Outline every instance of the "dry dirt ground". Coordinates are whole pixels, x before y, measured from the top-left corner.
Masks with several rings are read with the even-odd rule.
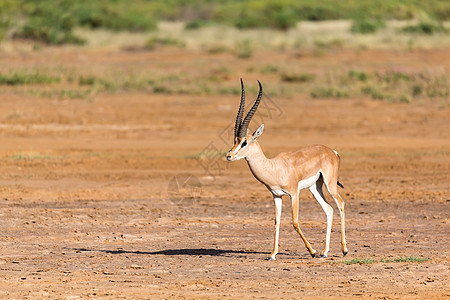
[[[222,159],[231,144],[230,131],[239,99],[239,95],[164,95],[141,92],[101,93],[93,100],[80,99],[64,100],[42,98],[2,87],[0,110],[0,298],[303,298],[371,297],[376,298],[450,298],[449,218],[450,184],[450,112],[447,100],[436,102],[430,99],[408,104],[395,104],[367,99],[311,99],[308,95],[272,98],[271,111],[263,108],[266,130],[259,140],[267,156],[315,143],[327,144],[341,154],[341,181],[345,187],[340,193],[346,201],[348,256],[342,257],[339,244],[339,219],[336,208],[329,258],[311,258],[291,225],[289,199],[284,199],[279,255],[276,261],[266,261],[272,246],[274,212],[270,193],[253,178],[244,161],[228,163]],[[420,51],[405,53],[382,51],[344,51],[300,58],[278,53],[257,54],[248,61],[228,55],[209,55],[181,50],[130,53],[116,50],[73,48],[49,48],[36,52],[8,52],[0,55],[0,66],[22,68],[49,64],[80,65],[86,68],[111,64],[156,63],[165,66],[196,63],[204,69],[222,59],[227,64],[246,67],[261,60],[300,63],[323,70],[351,63],[371,66],[450,67],[449,51]],[[300,203],[301,226],[315,249],[322,250],[325,234],[325,216],[308,191],[302,191]],[[266,85],[271,85],[269,75],[241,74],[228,79],[238,83],[242,75],[250,87],[258,77]],[[402,257],[429,259],[422,262],[391,262]],[[375,262],[348,263],[354,259],[370,259]]]

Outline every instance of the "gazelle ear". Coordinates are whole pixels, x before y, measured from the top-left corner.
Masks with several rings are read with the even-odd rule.
[[[264,124],[263,124],[253,133],[252,138],[254,140],[256,140],[263,132],[264,128]]]

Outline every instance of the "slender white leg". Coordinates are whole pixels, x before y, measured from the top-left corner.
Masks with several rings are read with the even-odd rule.
[[[347,255],[348,251],[347,244],[346,246],[345,227],[345,218],[344,203],[342,199],[339,194],[337,194],[339,199],[340,199],[341,203],[338,202],[340,201],[336,201],[337,204],[339,209],[341,220],[341,248],[344,256]]]
[[[341,221],[341,248],[344,256],[347,255],[348,251],[345,234],[345,204],[343,200],[337,191],[337,186],[333,185],[334,189],[330,189],[330,185],[325,182],[325,185],[329,193],[332,197],[337,205],[338,208],[340,213]]]
[[[273,250],[269,259],[269,260],[273,260],[277,259],[275,257],[278,252],[279,235],[280,223],[282,207],[282,198],[280,197],[274,196],[275,212],[275,224],[274,241],[274,245]]]
[[[293,225],[294,229],[298,232],[303,241],[305,245],[312,257],[315,257],[316,252],[317,251],[312,248],[310,244],[301,230],[299,224],[299,196],[300,192],[299,189],[295,195],[294,193],[291,197],[292,203],[292,213]]]
[[[327,225],[326,236],[325,247],[323,252],[322,257],[327,257],[327,254],[329,250],[332,223],[333,215],[333,209],[326,201],[322,191],[322,186],[323,182],[319,179],[318,181],[309,188],[311,192],[320,205],[324,211],[327,217]]]

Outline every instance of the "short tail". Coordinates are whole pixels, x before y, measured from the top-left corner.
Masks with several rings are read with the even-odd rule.
[[[344,186],[338,181],[337,180],[337,185],[341,187],[342,188],[344,188]]]

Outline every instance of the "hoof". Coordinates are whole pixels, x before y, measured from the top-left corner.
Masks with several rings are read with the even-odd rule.
[[[323,254],[319,257],[322,258],[327,258],[327,255]]]
[[[316,252],[312,252],[314,253],[310,253],[310,254],[312,257],[312,258],[316,257]]]
[[[269,261],[273,261],[277,259],[274,257],[270,257],[265,260]]]
[[[344,252],[343,253],[344,258],[348,253],[348,251],[346,251]]]

